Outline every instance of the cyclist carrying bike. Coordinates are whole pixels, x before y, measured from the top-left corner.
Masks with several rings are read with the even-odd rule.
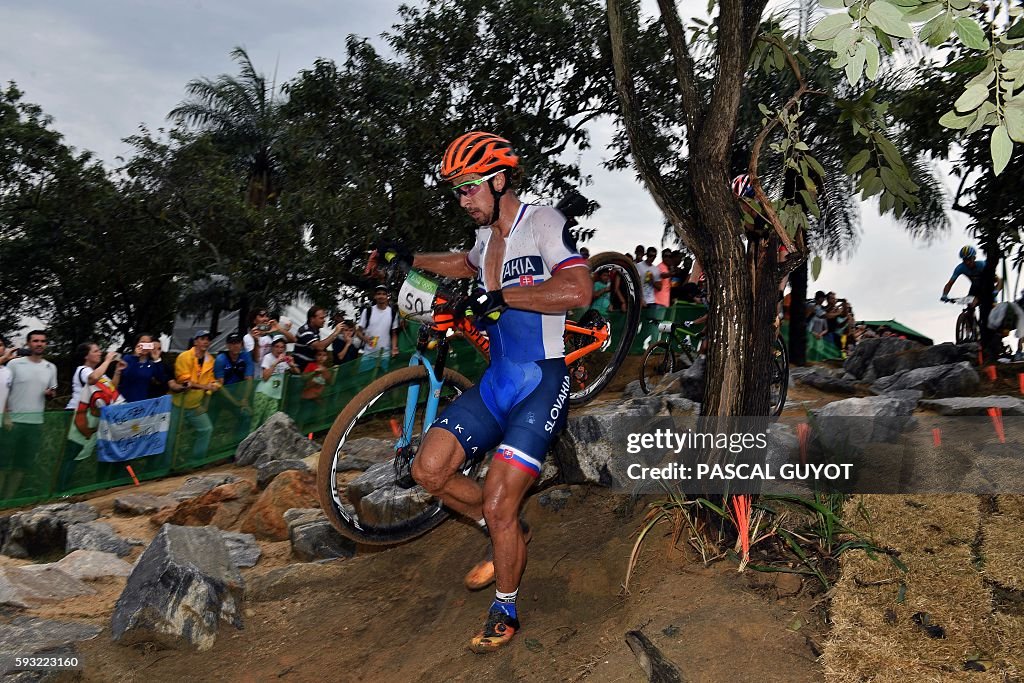
[[[451,185],[457,200],[478,227],[475,244],[469,252],[416,254],[411,265],[449,278],[475,277],[479,291],[468,303],[468,310],[489,335],[491,362],[478,384],[454,401],[431,425],[412,464],[412,476],[426,491],[490,532],[494,560],[477,569],[476,586],[487,585],[492,574],[497,588],[482,632],[473,638],[469,647],[476,652],[487,652],[506,645],[520,627],[516,605],[517,592],[526,565],[527,535],[518,518],[524,495],[537,479],[549,445],[566,423],[570,382],[564,358],[563,335],[566,311],[589,304],[593,287],[586,261],[580,256],[562,214],[554,208],[525,204],[515,194],[520,162],[508,140],[486,132],[470,132],[451,142],[442,159],[441,179]],[[480,458],[494,447],[498,447],[482,487],[458,471],[467,458]]]
[[[977,252],[973,246],[966,245],[960,249],[959,256],[962,261],[954,270],[951,277],[944,287],[940,300],[944,302],[949,301],[948,294],[955,282],[961,275],[965,275],[971,282],[969,296],[973,297],[972,306],[978,306],[978,298],[982,293],[982,276],[987,262],[977,260]],[[998,292],[1001,288],[1001,282],[997,275],[995,279],[995,291]]]

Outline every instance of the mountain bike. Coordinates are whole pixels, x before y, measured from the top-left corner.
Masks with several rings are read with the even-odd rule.
[[[974,303],[975,296],[967,296],[966,297],[945,299],[947,303],[964,306],[962,311],[956,320],[955,335],[956,344],[971,342],[980,340],[980,327],[976,313],[976,307]]]
[[[682,323],[662,323],[659,327],[660,332],[669,334],[668,338],[651,345],[644,357],[640,374],[640,385],[644,393],[650,393],[664,376],[688,368],[696,358],[701,342],[701,329],[697,328],[690,322]],[[789,373],[788,355],[784,339],[779,335],[774,340],[770,353],[768,373],[769,377],[769,415],[778,417],[783,411],[788,391]]]
[[[449,516],[446,508],[411,479],[411,464],[427,430],[443,409],[472,386],[471,380],[447,366],[453,338],[463,337],[485,359],[489,357],[489,343],[485,334],[463,312],[465,307],[446,284],[413,270],[408,271],[397,299],[402,316],[420,323],[415,351],[408,366],[383,375],[358,393],[337,417],[323,444],[317,470],[317,486],[322,508],[333,525],[345,536],[360,543],[377,545],[392,544],[415,538],[434,528]],[[642,283],[631,259],[612,252],[594,255],[589,262],[595,277],[608,270],[618,282],[624,310],[606,317],[590,308],[576,320],[566,319],[564,335],[570,381],[569,406],[581,406],[596,397],[612,379],[625,357],[639,327]],[[487,458],[468,458],[460,472],[474,479],[484,476]],[[433,363],[427,356],[428,351],[435,351]]]

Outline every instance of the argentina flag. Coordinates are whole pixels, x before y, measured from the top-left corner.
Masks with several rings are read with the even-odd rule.
[[[166,444],[172,406],[170,394],[158,398],[106,406],[101,409],[97,437],[97,460],[103,462],[120,462],[162,453]]]

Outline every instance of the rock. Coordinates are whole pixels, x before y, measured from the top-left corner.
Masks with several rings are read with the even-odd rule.
[[[230,558],[236,567],[251,567],[256,565],[263,553],[253,534],[222,531],[222,537],[225,542]]]
[[[893,375],[880,378],[871,387],[872,391],[881,394],[896,390],[909,389],[918,389],[931,399],[969,394],[980,385],[980,376],[967,360],[953,365],[926,367],[903,371]]]
[[[113,508],[116,513],[127,515],[138,515],[151,514],[164,508],[176,505],[178,500],[170,496],[165,496],[143,493],[130,493],[115,498]]]
[[[402,489],[394,485],[394,470],[391,462],[382,462],[372,466],[361,475],[349,483],[346,490],[346,497],[357,510],[360,520],[370,525],[387,525],[399,520],[414,516],[427,508],[435,505],[436,501],[420,487]]]
[[[290,537],[293,555],[303,561],[312,561],[325,559],[346,558],[354,556],[356,549],[355,543],[342,535],[325,519],[296,525],[290,527]]]
[[[641,387],[639,380],[633,380],[627,384],[623,391],[622,398],[627,399],[641,397],[645,395]]]
[[[227,529],[234,525],[245,511],[254,502],[256,495],[256,486],[245,480],[236,480],[213,488],[197,497],[181,501],[175,507],[163,509],[150,519],[153,524],[160,526],[166,523],[181,526],[203,526],[212,525],[222,529]]]
[[[112,638],[125,645],[141,642],[155,642],[169,648],[193,648],[201,652],[213,647],[221,621],[242,628],[241,610],[244,594],[244,586],[242,576],[231,560],[220,530],[214,527],[183,527],[169,525],[164,526],[140,558],[116,604],[112,620]]]
[[[63,555],[65,551],[67,528],[73,524],[92,521],[98,518],[99,514],[94,507],[85,503],[57,503],[37,507],[27,511],[17,512],[10,516],[8,532],[1,553],[12,557],[25,558],[36,557],[58,553]]]
[[[912,415],[917,400],[902,396],[876,396],[862,398],[852,398],[832,402],[819,409],[810,411],[813,418],[813,436],[827,451],[843,453],[856,453],[861,451],[865,445],[874,442],[895,442],[902,432],[914,423]]]
[[[211,474],[188,478],[180,488],[168,495],[178,501],[186,500],[200,496],[217,487],[226,484],[240,480],[237,476],[228,474]]]
[[[76,579],[89,581],[110,576],[128,577],[132,570],[132,565],[118,558],[116,554],[94,550],[79,549],[72,552],[53,565],[57,568]]]
[[[538,496],[538,504],[554,512],[558,512],[563,509],[573,494],[570,490],[563,488],[557,488],[546,491]]]
[[[669,387],[679,386],[677,390],[681,397],[700,403],[703,399],[705,384],[705,377],[706,357],[699,354],[692,364],[680,373],[676,373],[677,379]],[[669,391],[674,390],[670,387]]]
[[[1004,416],[1017,416],[1024,415],[1024,401],[1013,397],[1002,395],[994,395],[985,397],[956,397],[921,401],[920,407],[925,409],[932,410],[946,416],[987,416],[988,409],[993,407],[1000,408]]]
[[[884,337],[885,338],[862,339],[854,348],[844,363],[843,369],[858,379],[866,381],[873,381],[879,376],[873,367],[874,359],[916,348],[924,348],[921,344],[913,341],[900,339],[896,337]]]
[[[289,530],[296,525],[307,524],[315,521],[326,520],[326,516],[321,508],[293,508],[286,511],[283,516]]]
[[[306,508],[318,506],[319,502],[316,492],[316,477],[313,473],[294,470],[289,470],[278,475],[262,493],[241,519],[241,531],[255,534],[258,539],[279,541],[288,539],[288,528],[284,518],[284,513],[291,508]]]
[[[117,534],[110,525],[102,522],[86,522],[73,525],[67,531],[66,553],[71,553],[76,550],[91,550],[114,554],[121,557],[131,553],[131,545]]]
[[[93,639],[102,631],[101,627],[82,623],[59,621],[28,616],[16,616],[8,623],[0,625],[0,676],[4,676],[13,667],[13,657],[43,655],[56,656],[55,651],[62,651],[60,656],[75,655],[75,643]],[[5,680],[19,680],[19,678],[5,676]]]
[[[393,440],[386,440],[364,437],[346,442],[342,448],[342,452],[345,456],[344,460],[349,460],[373,463],[388,461],[394,457]]]
[[[940,344],[928,347],[913,347],[903,351],[877,357],[873,360],[872,365],[878,378],[896,374],[902,371],[921,368],[955,364],[964,361],[977,360],[976,345],[956,345],[950,342]]]
[[[271,570],[266,573],[252,577],[247,590],[247,596],[250,601],[257,602],[269,601],[292,596],[300,589],[312,586],[339,585],[341,562],[313,562],[311,563],[296,563]]]
[[[95,590],[50,563],[49,565],[30,565],[26,567],[14,567],[0,568],[0,604],[24,608],[30,608],[61,601],[78,596],[95,594]]]
[[[282,460],[273,460],[257,466],[257,487],[262,490],[277,476],[284,471],[292,470],[309,471],[308,467],[302,460],[292,459],[286,459]]]
[[[242,466],[253,465],[257,466],[273,460],[302,459],[319,450],[319,446],[298,432],[295,424],[291,417],[281,411],[273,415],[258,429],[245,438],[239,445],[235,455],[235,464]]]
[[[841,394],[852,394],[857,392],[857,388],[853,381],[844,378],[822,367],[813,367],[810,372],[800,373],[793,381],[825,392]]]

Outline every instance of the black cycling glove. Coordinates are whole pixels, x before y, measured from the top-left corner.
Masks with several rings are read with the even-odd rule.
[[[475,316],[481,318],[485,318],[491,321],[497,321],[500,316],[508,307],[500,290],[494,290],[469,298],[466,303],[467,307],[466,314]]]

